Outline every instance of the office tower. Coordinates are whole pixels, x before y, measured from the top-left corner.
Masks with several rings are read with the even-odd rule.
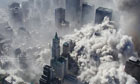
[[[20,3],[15,2],[13,3],[9,6],[9,8],[11,15],[12,19],[17,22],[22,22],[23,18],[22,12],[21,8]]]
[[[50,62],[50,66],[46,65],[44,66],[43,75],[41,77],[39,82],[41,83],[39,84],[84,84],[79,81],[78,80],[76,76],[77,74],[78,76],[78,72],[79,70],[78,65],[75,61],[70,55],[69,52],[70,54],[70,48],[74,48],[75,44],[75,43],[70,40],[70,42],[65,42],[63,45],[63,52],[60,56],[60,47],[59,45],[60,39],[57,34],[56,32],[54,39],[53,37],[52,52],[52,58]]]
[[[82,22],[81,20],[82,24],[82,25],[90,23],[93,23],[94,17],[94,6],[91,6],[87,4],[82,4],[82,18],[81,16]]]
[[[28,17],[29,11],[30,5],[29,7],[29,2],[27,1],[23,1],[22,4],[22,10],[24,18]]]
[[[56,27],[62,28],[63,27],[68,27],[69,25],[69,21],[68,23],[65,19],[65,9],[61,8],[57,8],[55,11],[55,21]]]
[[[111,21],[112,17],[112,10],[107,8],[100,7],[96,9],[95,23],[98,24],[102,23],[102,21],[103,21],[105,16],[107,16]]]
[[[57,26],[61,26],[61,25],[65,20],[65,9],[61,8],[57,8],[55,11],[55,23]]]
[[[80,0],[66,0],[66,19],[69,23],[70,21],[70,24],[74,24],[73,23],[75,24],[79,22],[80,12],[81,8],[80,7]]]
[[[43,69],[43,74],[40,79],[40,81],[39,79],[40,84],[51,84],[51,80],[53,77],[53,70],[54,72],[53,68],[47,65],[45,65]]]
[[[125,67],[125,72],[129,74],[135,78],[136,80],[140,81],[140,60],[138,58],[134,57],[130,57],[128,61],[126,62]]]
[[[64,55],[64,56],[69,54],[70,52],[70,47],[68,42],[65,42],[63,45],[63,51],[62,55]]]
[[[60,56],[60,44],[59,46],[60,40],[56,32],[54,39],[53,37],[52,50],[52,59],[58,59]]]

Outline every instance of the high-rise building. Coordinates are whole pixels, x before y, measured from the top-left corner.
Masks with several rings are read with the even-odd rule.
[[[11,15],[12,19],[16,21],[17,22],[22,22],[22,18],[23,20],[22,16],[23,18],[22,13],[20,3],[15,2],[13,3],[9,6],[9,8]]]
[[[81,20],[82,18],[82,24],[84,25],[85,24],[92,23],[94,19],[94,6],[91,6],[87,4],[82,4],[82,15]]]
[[[138,58],[134,57],[130,57],[128,61],[126,62],[125,67],[125,72],[129,74],[135,78],[136,80],[140,81],[140,60]]]
[[[40,79],[40,81],[39,79],[40,84],[51,84],[51,80],[53,77],[53,72],[54,74],[53,70],[54,72],[53,68],[47,65],[44,66],[43,74]]]
[[[22,9],[24,18],[27,18],[29,13],[30,6],[28,5],[30,5],[29,2],[30,1],[23,1],[22,4]]]
[[[81,8],[80,3],[81,0],[66,0],[66,19],[69,23],[70,21],[70,25],[72,23],[78,23],[79,22],[80,12]]]
[[[64,78],[66,70],[66,61],[67,61],[64,57],[60,56],[60,47],[59,42],[60,40],[58,36],[57,37],[57,32],[53,40],[52,53],[51,66],[54,68],[55,72],[55,76],[62,79]]]
[[[63,52],[60,56],[60,47],[59,45],[60,39],[57,34],[57,32],[54,38],[53,37],[52,52],[52,58],[50,64],[50,66],[47,65],[44,67],[43,74],[40,79],[40,84],[82,84],[84,83],[80,83],[76,77],[76,76],[78,73],[78,71],[79,69],[77,64],[71,56],[70,58],[70,48],[74,48],[74,43],[72,41],[68,42],[65,42],[63,45]]]
[[[64,55],[64,56],[69,54],[70,52],[70,47],[68,42],[65,42],[63,45],[63,51],[62,55]]]
[[[52,50],[52,59],[58,59],[60,56],[60,44],[59,46],[60,40],[56,32],[54,39],[53,37]]]
[[[69,21],[68,23],[65,19],[65,9],[63,8],[57,8],[55,11],[55,23],[57,27],[62,27],[60,28],[64,27],[68,27],[69,25]]]
[[[57,8],[56,10],[55,8],[55,23],[57,26],[61,26],[61,23],[65,21],[65,9],[61,8]]]
[[[102,23],[102,21],[105,19],[103,18],[107,16],[111,21],[112,17],[112,10],[107,8],[100,7],[96,9],[95,23],[97,24]]]

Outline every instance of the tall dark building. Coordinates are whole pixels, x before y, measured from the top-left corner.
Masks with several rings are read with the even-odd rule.
[[[9,9],[13,20],[15,20],[17,22],[22,22],[23,17],[22,19],[22,13],[20,3],[15,2],[13,3],[9,6]]]
[[[22,9],[24,18],[28,17],[29,11],[30,6],[28,5],[30,5],[28,1],[23,1],[22,4]]]
[[[65,9],[61,8],[57,8],[55,11],[55,23],[57,27],[66,27],[70,24],[65,20]]]
[[[130,57],[128,61],[126,63],[125,68],[125,72],[129,74],[135,78],[139,83],[140,81],[140,60],[137,59],[139,58],[131,57]]]
[[[56,25],[61,25],[61,23],[65,21],[65,9],[61,8],[57,8],[55,11],[55,21]]]
[[[94,16],[94,6],[91,6],[87,4],[83,4],[82,7],[82,23],[83,25],[86,24],[93,22]]]
[[[60,39],[57,35],[57,32],[53,40],[52,53],[52,58],[50,62],[50,66],[46,65],[44,66],[43,75],[41,77],[39,82],[41,83],[39,84],[83,84],[82,82],[78,81],[77,77],[79,69],[77,64],[74,59],[70,56],[69,51],[70,53],[70,48],[75,48],[73,47],[73,43],[72,41],[68,42],[65,42],[63,45],[63,52],[60,56],[60,47],[59,45]]]
[[[60,40],[56,32],[54,39],[53,37],[53,39],[52,52],[52,59],[56,59],[60,57],[60,44],[59,46]]]
[[[69,43],[67,42],[66,41],[63,45],[63,51],[62,55],[66,56],[67,55],[70,53]]]
[[[80,14],[80,8],[81,10],[80,5],[80,1],[82,0],[66,0],[66,20],[71,23],[73,22],[75,22],[73,23],[78,22]]]
[[[57,37],[57,32],[53,40],[52,53],[52,57],[50,65],[51,63],[51,68],[52,66],[55,71],[55,77],[57,77],[61,79],[63,79],[65,75],[66,69],[66,64],[67,60],[61,56],[60,55],[60,49],[59,40],[60,42],[58,35]]]
[[[46,65],[44,66],[43,75],[41,77],[39,82],[41,83],[39,84],[51,84],[51,80],[53,76],[52,73],[53,75],[53,70],[50,66]]]
[[[96,9],[95,23],[98,24],[103,22],[101,21],[103,21],[105,16],[109,17],[110,21],[112,18],[112,10],[107,8],[100,7]]]

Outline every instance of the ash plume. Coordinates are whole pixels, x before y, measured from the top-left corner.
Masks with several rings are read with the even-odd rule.
[[[76,45],[73,52],[71,54],[72,57],[76,59],[80,68],[79,76],[78,77],[81,81],[86,82],[90,84],[137,84],[137,81],[129,75],[124,72],[126,71],[123,70],[125,62],[130,56],[134,56],[136,55],[133,47],[133,43],[130,36],[124,35],[123,35],[120,29],[117,31],[118,27],[117,29],[114,25],[110,24],[111,22],[107,20],[101,24],[96,26],[87,25],[80,30],[75,32],[74,34],[68,35],[64,37],[64,42],[69,39],[71,39],[76,42]],[[78,52],[84,45],[84,49],[83,49],[81,54],[78,54]],[[104,28],[106,27],[107,29]]]
[[[139,25],[140,19],[140,10],[139,12],[140,8],[140,0],[118,0],[117,2],[118,6],[121,11],[123,16],[122,15],[122,19],[121,23],[123,27],[125,32],[129,35],[133,37],[133,39],[135,46],[136,51],[137,49],[138,54],[140,54],[140,48],[138,47],[140,44],[140,38],[139,40],[140,32],[139,34],[140,28],[140,23]]]

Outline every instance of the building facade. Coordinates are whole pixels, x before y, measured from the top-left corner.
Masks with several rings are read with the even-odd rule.
[[[69,26],[69,22],[65,20],[65,9],[63,8],[59,8],[55,9],[55,21],[56,27],[60,28],[64,27],[68,27]]]
[[[53,37],[52,48],[52,60],[51,58],[50,66],[46,65],[45,67],[44,65],[43,74],[41,77],[39,82],[41,83],[39,84],[81,84],[83,83],[78,83],[78,80],[76,76],[77,74],[75,73],[75,69],[78,73],[77,69],[78,71],[77,67],[79,66],[74,66],[77,64],[72,58],[69,53],[70,53],[70,42],[65,42],[63,45],[63,51],[61,55],[60,54],[60,39],[57,34],[57,32],[54,38]]]
[[[91,6],[85,3],[86,4],[82,4],[82,15],[81,20],[82,18],[82,25],[90,23],[93,23],[94,17],[94,6]]]
[[[103,23],[101,22],[105,19],[103,18],[107,16],[111,21],[112,19],[112,10],[107,8],[100,7],[96,9],[95,23],[98,24]]]
[[[60,56],[60,47],[59,43],[60,45],[60,40],[56,32],[54,39],[53,37],[52,50],[52,59],[58,59]]]
[[[78,24],[80,19],[79,20],[80,16],[80,12],[81,8],[80,3],[81,5],[81,0],[66,0],[66,19],[69,23],[70,21],[71,26],[72,25]]]
[[[126,62],[125,67],[125,72],[129,74],[135,78],[135,79],[139,81],[137,82],[140,82],[140,60],[137,59],[139,58],[134,57],[130,57],[128,61]]]

